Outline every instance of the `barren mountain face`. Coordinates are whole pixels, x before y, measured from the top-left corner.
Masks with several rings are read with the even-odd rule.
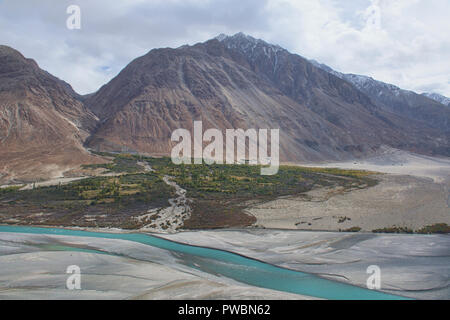
[[[422,95],[435,101],[439,102],[439,103],[444,105],[445,106],[450,107],[450,98],[444,96],[436,93],[423,93]]]
[[[430,126],[382,107],[349,82],[317,67],[305,59],[281,48],[242,34],[230,37],[222,35],[215,39],[192,46],[185,46],[175,49],[156,49],[133,61],[113,80],[87,99],[86,104],[100,119],[100,124],[88,141],[88,145],[95,149],[107,151],[133,151],[154,154],[170,154],[173,145],[170,141],[171,133],[178,128],[191,129],[194,120],[203,120],[205,130],[210,127],[221,129],[232,128],[281,129],[280,150],[282,161],[299,161],[336,160],[366,155],[376,151],[382,144],[411,151],[432,154],[450,154],[448,137]]]
[[[225,129],[280,129],[280,160],[295,162],[350,159],[374,154],[382,145],[419,153],[450,156],[449,112],[445,107],[427,97],[400,90],[396,93],[389,85],[380,83],[372,79],[340,74],[322,65],[309,61],[282,48],[240,33],[231,37],[223,35],[204,43],[172,49],[156,49],[133,61],[117,76],[97,92],[83,97],[76,94],[68,84],[41,70],[34,61],[23,57],[20,53],[6,46],[0,46],[0,183],[10,183],[60,176],[66,171],[82,164],[103,161],[87,153],[85,146],[101,151],[120,151],[146,153],[152,155],[169,155],[175,143],[170,141],[173,130],[182,128],[192,130],[194,121],[203,121],[203,129],[217,128],[225,133]]]
[[[19,180],[35,181],[37,179],[58,176],[64,171],[82,163],[99,161],[96,157],[91,156],[83,147],[83,142],[95,126],[96,118],[84,105],[75,98],[76,94],[69,85],[40,69],[33,60],[26,59],[17,51],[5,46],[0,46],[0,181],[10,183]]]
[[[450,103],[449,99],[443,96],[436,94],[424,94],[420,95],[414,92],[402,89],[394,85],[375,80],[373,78],[361,75],[349,74],[343,74],[313,60],[312,63],[322,69],[336,76],[349,82],[366,95],[383,110],[397,115],[406,119],[411,120],[420,127],[425,127],[429,129],[436,129],[448,136],[450,133],[450,110],[442,107]]]

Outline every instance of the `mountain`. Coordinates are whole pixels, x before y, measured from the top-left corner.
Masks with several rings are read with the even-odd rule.
[[[121,151],[145,153],[155,155],[169,155],[174,144],[170,140],[173,131],[180,128],[192,129],[193,121],[203,120],[204,129],[215,128],[223,130],[233,128],[280,129],[280,160],[296,162],[352,159],[374,154],[385,146],[428,155],[450,155],[449,111],[440,104],[424,95],[418,95],[364,76],[346,75],[287,51],[279,46],[240,33],[233,36],[222,35],[203,43],[175,48],[155,49],[131,62],[117,76],[95,93],[83,96],[77,94],[69,85],[39,68],[35,61],[28,59],[12,48],[0,45],[0,184],[56,177],[85,163],[96,163],[105,161],[89,153],[86,147],[101,151]]]
[[[446,106],[450,107],[450,98],[444,96],[436,93],[425,93],[421,94],[440,103]]]
[[[430,112],[429,116],[418,117],[381,104],[351,82],[321,68],[307,60],[280,47],[240,33],[233,36],[222,35],[206,42],[174,49],[168,48],[151,50],[148,54],[134,60],[116,77],[94,94],[86,98],[85,102],[88,108],[100,118],[99,124],[87,142],[88,147],[105,151],[133,151],[154,154],[169,154],[173,145],[170,141],[171,133],[178,128],[192,129],[193,120],[202,120],[205,128],[281,128],[280,149],[282,161],[299,161],[337,160],[363,156],[376,152],[380,146],[385,145],[414,152],[450,155],[449,138],[439,128],[449,128],[445,124],[448,119]]]
[[[346,74],[338,72],[323,64],[321,64],[313,60],[313,64],[334,75],[353,84],[357,88],[367,95],[377,106],[386,111],[391,112],[403,118],[415,121],[430,129],[436,128],[447,135],[450,133],[450,109],[443,109],[440,100],[439,103],[428,95],[421,95],[411,91],[401,89],[397,86],[379,81],[367,76],[351,74]]]
[[[39,68],[35,61],[26,58],[16,50],[6,46],[0,46],[0,182],[14,183],[19,180],[34,181],[40,178],[48,178],[61,175],[62,172],[83,163],[100,161],[97,157],[92,156],[83,148],[83,142],[95,127],[97,120],[96,116],[91,112],[78,100],[78,96],[69,85]]]

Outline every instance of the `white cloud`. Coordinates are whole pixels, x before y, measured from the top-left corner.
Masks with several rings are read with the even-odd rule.
[[[123,0],[119,1],[59,0],[22,1],[4,0],[0,2],[0,43],[9,45],[19,50],[28,57],[34,58],[46,70],[70,83],[79,93],[88,93],[96,90],[114,76],[130,61],[156,47],[172,47],[204,41],[220,33],[233,33],[241,31],[283,46],[295,53],[318,60],[340,71],[363,74],[416,91],[433,91],[450,96],[450,44],[448,15],[450,11],[450,2],[446,0],[355,0],[351,1],[331,0],[238,0]],[[66,8],[71,4],[80,5],[82,12],[82,30],[68,30],[66,26]]]
[[[445,0],[422,1],[418,0],[395,0],[347,1],[355,4],[355,9],[343,8],[340,1],[330,1],[286,0],[282,1],[272,0],[271,5],[277,15],[284,18],[274,19],[270,34],[271,40],[282,39],[282,44],[290,49],[309,58],[313,58],[343,72],[365,74],[386,82],[393,83],[404,88],[418,91],[431,90],[450,96],[449,76],[450,72],[450,46],[448,14],[450,13],[450,3]]]

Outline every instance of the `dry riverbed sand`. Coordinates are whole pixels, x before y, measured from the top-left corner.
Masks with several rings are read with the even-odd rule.
[[[184,255],[125,240],[33,234],[0,233],[0,299],[238,299],[312,299],[310,297],[254,287],[189,266],[196,263]],[[421,299],[448,299],[450,295],[450,273],[448,251],[450,237],[446,235],[389,235],[354,233],[313,232],[278,230],[252,230],[197,231],[163,235],[164,238],[194,245],[206,246],[231,251],[283,267],[316,274],[326,278],[364,287],[368,278],[367,267],[377,265],[381,270],[382,290],[391,293]],[[67,267],[75,264],[81,268],[81,291],[66,289]],[[56,251],[61,245],[107,252],[113,255],[81,252]]]
[[[449,258],[450,236],[446,235],[406,235],[388,234],[317,232],[289,230],[249,230],[232,230],[185,232],[162,236],[171,240],[184,242],[193,245],[208,246],[231,251],[280,266],[292,269],[316,274],[326,278],[364,287],[368,278],[367,267],[374,265],[381,268],[381,287],[383,291],[418,299],[450,299],[450,275]]]
[[[311,299],[307,297],[254,287],[188,267],[182,256],[161,249],[121,240],[0,233],[0,299],[269,299]],[[228,250],[284,267],[317,274],[324,277],[365,287],[368,265],[379,265],[382,272],[382,289],[392,293],[422,299],[446,299],[450,298],[448,251],[449,235],[393,235],[360,233],[306,232],[283,230],[266,230],[251,229],[231,231],[202,231],[165,234],[166,238],[195,245],[201,245]],[[377,176],[380,182],[376,187],[344,193],[341,189],[319,189],[297,197],[283,198],[263,204],[254,205],[247,210],[257,218],[257,224],[269,228],[298,229],[343,230],[356,226],[368,231],[396,225],[415,229],[435,223],[450,223],[449,193],[450,179],[450,160],[425,157],[390,150],[383,156],[360,162],[325,164],[320,166],[360,169],[389,173]],[[66,270],[69,265],[79,265],[82,271],[82,291],[66,290]],[[117,256],[83,252],[54,251],[65,245],[108,252]],[[184,192],[179,191],[177,204],[185,204]]]
[[[383,173],[373,177],[379,181],[378,185],[365,189],[346,191],[340,187],[316,189],[304,194],[280,198],[269,202],[249,204],[245,212],[256,218],[255,226],[267,228],[330,231],[371,231],[388,228],[405,228],[416,231],[435,224],[450,224],[450,159],[429,157],[387,148],[382,153],[369,159],[337,163],[311,164],[302,164],[302,166],[366,170]],[[175,232],[190,217],[192,203],[186,196],[186,191],[177,186],[168,176],[163,180],[176,189],[177,198],[170,200],[170,207],[151,209],[136,219],[150,222],[140,231],[155,232]],[[85,177],[64,177],[35,184],[37,186],[46,186],[69,183]],[[137,163],[144,167],[146,171],[154,171],[147,163]],[[119,175],[121,174],[96,172],[96,176]],[[27,184],[22,189],[31,189],[34,184]]]
[[[207,299],[235,299],[239,300],[254,299],[311,299],[310,297],[254,287],[226,278],[217,276],[186,266],[181,255],[175,255],[165,250],[141,244],[123,240],[44,235],[27,235],[7,233],[0,233],[0,300],[9,299],[42,299],[46,300],[63,299]],[[81,270],[81,290],[68,290],[65,283],[70,275],[66,273],[67,267],[76,264]],[[55,251],[57,246],[73,246],[112,253],[118,256],[81,252]]]
[[[394,150],[388,150],[384,155],[363,161],[326,164],[320,165],[315,164],[311,166],[375,171],[385,173],[373,177],[380,181],[378,185],[367,189],[345,192],[341,189],[317,189],[299,196],[280,198],[276,200],[251,206],[246,212],[257,218],[257,226],[269,228],[334,231],[356,228],[365,231],[396,227],[412,229],[416,231],[424,227],[440,223],[450,224],[450,201],[449,197],[450,183],[450,160],[416,155]]]

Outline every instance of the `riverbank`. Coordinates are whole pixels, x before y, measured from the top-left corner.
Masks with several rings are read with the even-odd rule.
[[[343,170],[365,170],[382,173],[373,177],[378,180],[378,184],[369,188],[347,191],[340,188],[319,188],[298,196],[280,198],[274,201],[259,204],[249,207],[246,211],[257,219],[256,225],[267,228],[334,231],[397,232],[419,232],[427,233],[431,230],[450,231],[450,172],[450,159],[430,157],[393,149],[387,147],[383,152],[374,157],[362,160],[328,163],[300,164],[304,166],[326,168],[337,168]]]
[[[450,238],[446,236],[419,236],[356,234],[270,230],[251,230],[182,232],[164,237],[178,242],[166,242],[162,239],[136,234],[104,234],[56,229],[44,229],[13,227],[0,227],[0,297],[4,299],[18,298],[69,299],[273,299],[311,299],[300,292],[309,292],[311,296],[319,297],[364,299],[371,297],[375,299],[390,298],[365,289],[368,265],[377,265],[381,268],[382,290],[395,296],[404,296],[421,299],[449,299],[449,259],[446,254]],[[68,276],[65,272],[68,265],[78,265],[81,269],[83,290],[75,292],[64,288]],[[284,288],[292,293],[282,292],[274,288]],[[198,245],[222,250],[201,249]],[[181,242],[196,246],[185,246]],[[248,260],[246,256],[258,260]],[[287,268],[278,270],[276,266]]]
[[[274,200],[280,197],[296,195],[324,187],[340,187],[347,191],[367,188],[377,183],[366,171],[307,168],[282,166],[276,176],[260,176],[260,167],[247,165],[174,165],[170,158],[150,158],[137,155],[111,155],[112,163],[83,166],[86,173],[90,172],[95,175],[76,181],[51,181],[24,187],[19,186],[0,189],[0,223],[7,224],[96,228],[115,228],[131,230],[142,230],[154,232],[174,232],[184,229],[206,229],[251,227],[257,220],[252,216],[244,212],[251,204]]]
[[[6,233],[0,232],[0,300],[17,299],[32,299],[55,300],[59,299],[78,300],[93,299],[97,300],[112,299],[152,300],[157,299],[252,299],[264,300],[281,299],[285,300],[312,299],[310,297],[254,287],[225,278],[212,275],[196,270],[177,262],[177,258],[165,250],[123,240],[93,238],[59,237],[48,235],[33,235]],[[81,290],[67,290],[66,283],[68,276],[65,272],[69,265],[78,265],[81,270]],[[76,248],[101,251],[110,254],[101,254],[76,251]]]
[[[94,174],[83,178],[70,178],[0,189],[0,223],[7,224],[96,228],[109,228],[164,233],[192,230],[232,228],[259,228],[300,230],[399,233],[450,233],[450,160],[411,154],[401,151],[389,149],[382,154],[370,159],[351,162],[281,166],[278,174],[274,176],[261,176],[258,167],[245,165],[225,166],[209,165],[176,166],[167,158],[153,158],[136,155],[107,155],[112,159],[111,163],[84,166],[85,173]]]
[[[368,278],[367,267],[374,265],[379,266],[381,270],[381,279],[382,289],[387,292],[406,296],[418,299],[450,299],[450,258],[447,251],[450,246],[450,235],[413,235],[391,234],[318,232],[286,230],[224,230],[222,231],[208,231],[186,232],[162,236],[171,240],[180,241],[194,245],[206,245],[225,250],[230,250],[240,254],[291,269],[314,273],[326,278],[364,287]]]
[[[428,178],[400,175],[386,174],[376,176],[379,182],[376,186],[367,189],[355,190],[347,192],[340,188],[326,188],[316,189],[298,196],[286,197],[253,206],[246,211],[257,219],[256,225],[266,228],[335,231],[396,232],[421,232],[428,226],[443,224],[450,225],[450,208],[448,203],[450,179],[441,183],[437,183]]]

